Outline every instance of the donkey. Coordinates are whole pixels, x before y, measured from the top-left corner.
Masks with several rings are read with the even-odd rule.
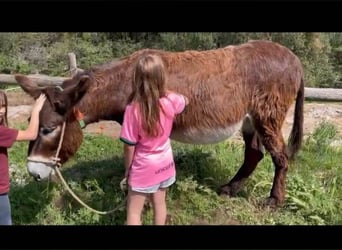
[[[275,167],[275,173],[270,195],[266,201],[268,205],[275,206],[283,203],[285,195],[285,184],[289,161],[293,158],[301,147],[303,134],[303,116],[304,94],[303,67],[298,57],[286,47],[274,42],[258,40],[242,44],[204,51],[193,51],[173,52],[151,49],[143,49],[116,61],[90,68],[64,81],[60,87],[38,87],[28,77],[19,74],[14,77],[25,92],[36,99],[42,91],[49,97],[40,114],[40,130],[37,140],[29,142],[27,171],[37,180],[45,180],[55,173],[51,165],[51,158],[55,157],[62,132],[64,135],[57,159],[63,164],[74,155],[82,143],[83,135],[79,119],[85,125],[103,120],[112,120],[122,124],[127,99],[131,92],[132,71],[138,58],[146,54],[156,54],[161,57],[168,72],[167,88],[189,97],[189,104],[182,114],[175,118],[171,139],[184,143],[201,144],[217,143],[230,137],[240,129],[245,143],[244,161],[234,177],[227,183],[220,187],[220,195],[234,196],[240,191],[246,179],[250,176],[264,156],[264,148],[269,152]],[[287,146],[281,130],[288,110],[295,101],[294,121]],[[83,119],[78,118],[80,113],[84,115]]]

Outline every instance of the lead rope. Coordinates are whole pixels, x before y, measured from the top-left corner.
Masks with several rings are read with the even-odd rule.
[[[115,208],[111,210],[107,211],[100,211],[92,208],[86,204],[74,193],[66,182],[61,173],[58,167],[62,165],[57,161],[61,160],[58,158],[60,150],[62,145],[66,123],[67,122],[63,122],[61,135],[55,157],[52,159],[54,163],[53,166],[63,184],[72,196],[74,198],[82,205],[93,212],[97,213],[98,214],[104,215],[112,213],[123,207],[124,207],[127,198],[123,199],[125,200]],[[120,183],[120,187],[123,192],[125,192],[124,189],[125,191],[126,178],[124,178]]]

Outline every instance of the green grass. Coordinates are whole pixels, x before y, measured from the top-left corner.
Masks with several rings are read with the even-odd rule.
[[[197,224],[296,225],[334,225],[342,223],[342,183],[341,179],[342,149],[330,146],[331,141],[339,139],[334,125],[329,123],[321,123],[307,139],[295,162],[289,166],[287,182],[287,193],[285,205],[278,209],[269,209],[260,205],[269,194],[274,174],[274,168],[270,157],[267,153],[238,196],[233,198],[221,198],[216,193],[217,188],[233,177],[243,161],[243,145],[229,140],[218,144],[202,146],[172,142],[177,169],[177,182],[169,190],[167,201],[171,224],[191,225]],[[125,220],[125,207],[110,215],[98,215],[83,207],[72,198],[61,184],[53,183],[36,183],[27,175],[26,162],[27,143],[17,143],[10,149],[11,177],[12,182],[11,196],[13,223],[25,225],[33,224],[56,225],[123,225]],[[119,184],[124,174],[124,164],[122,156],[122,142],[108,137],[85,135],[85,140],[74,158],[63,167],[62,173],[74,192],[88,205],[98,210],[109,210],[123,203],[126,195],[120,190]],[[143,217],[143,224],[152,224],[152,209],[147,205]]]

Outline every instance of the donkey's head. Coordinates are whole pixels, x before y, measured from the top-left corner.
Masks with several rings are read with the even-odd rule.
[[[54,173],[53,168],[56,158],[62,164],[75,154],[82,142],[83,138],[83,134],[81,128],[74,112],[75,106],[87,91],[89,84],[89,76],[85,75],[78,76],[66,81],[62,84],[63,88],[58,86],[40,87],[34,83],[27,77],[23,75],[16,75],[15,78],[23,90],[35,99],[42,93],[46,93],[47,99],[40,113],[39,120],[39,131],[36,140],[30,141],[28,151],[28,165],[27,163],[28,172],[37,180],[48,180]],[[56,151],[60,148],[59,152]],[[65,127],[63,132],[64,125]]]

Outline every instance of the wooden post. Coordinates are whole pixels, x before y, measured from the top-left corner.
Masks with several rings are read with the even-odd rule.
[[[69,52],[71,53],[68,53],[69,61],[69,66],[70,76],[72,77],[76,75],[78,73],[84,71],[81,69],[77,68],[76,57],[76,56],[73,52]]]

